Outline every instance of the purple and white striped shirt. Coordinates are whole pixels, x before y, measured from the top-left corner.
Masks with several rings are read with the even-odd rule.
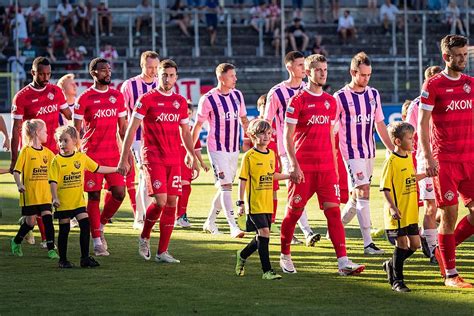
[[[364,92],[358,93],[351,90],[347,84],[334,94],[338,107],[338,113],[336,117],[340,122],[339,137],[339,144],[342,155],[345,160],[362,158],[366,159],[375,157],[376,145],[375,147],[374,130],[375,124],[384,120],[379,92],[374,88],[367,86]]]
[[[278,152],[280,156],[285,155],[285,151],[283,138],[284,122],[287,106],[288,100],[300,91],[306,86],[306,82],[302,82],[299,87],[294,88],[290,87],[286,81],[283,81],[271,88],[268,93],[265,108],[264,119],[271,121],[275,120],[276,136],[278,148]]]
[[[154,78],[153,82],[147,84],[141,77],[141,75],[138,75],[127,80],[123,83],[121,87],[121,91],[124,97],[125,103],[128,110],[128,115],[129,121],[136,102],[140,96],[153,89],[157,87],[158,83],[158,78]],[[141,126],[137,130],[135,138],[136,141],[140,141],[142,138]]]
[[[237,89],[233,89],[226,95],[220,93],[217,88],[213,88],[199,99],[197,114],[197,121],[201,123],[209,121],[209,128],[207,140],[208,151],[217,151],[234,152],[239,151],[239,142],[240,128],[239,119],[247,115],[244,98],[241,92]]]

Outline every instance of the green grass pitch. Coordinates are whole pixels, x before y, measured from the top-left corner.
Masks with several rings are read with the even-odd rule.
[[[114,218],[114,222],[106,227],[106,235],[111,253],[110,257],[98,257],[101,267],[92,270],[77,268],[65,271],[57,268],[57,263],[48,259],[45,250],[38,248],[39,232],[35,229],[37,245],[23,245],[24,258],[14,257],[10,254],[9,241],[17,231],[19,218],[18,195],[11,175],[0,175],[0,206],[2,210],[0,221],[0,315],[53,314],[217,314],[221,315],[234,314],[248,315],[265,314],[283,315],[348,314],[381,314],[400,315],[413,314],[434,315],[474,315],[474,290],[449,289],[443,286],[437,266],[430,265],[420,250],[406,264],[406,283],[414,291],[404,294],[391,292],[381,265],[392,253],[393,247],[383,238],[374,239],[387,253],[382,256],[365,256],[356,218],[346,229],[348,254],[353,261],[368,265],[363,274],[356,277],[342,277],[337,275],[337,263],[331,243],[323,238],[314,248],[292,246],[292,256],[299,273],[294,275],[284,275],[280,281],[262,281],[258,255],[251,256],[246,267],[246,277],[234,276],[235,252],[246,244],[249,239],[237,240],[230,238],[224,216],[220,214],[217,222],[225,234],[215,237],[201,232],[202,225],[207,215],[210,202],[215,192],[210,173],[202,174],[193,184],[188,211],[188,215],[193,226],[189,229],[174,229],[169,251],[182,262],[176,265],[157,264],[153,260],[146,262],[138,254],[137,231],[132,229],[132,213],[128,197]],[[382,198],[378,190],[379,179],[384,152],[379,149],[372,186],[371,210],[374,227],[382,227]],[[474,282],[474,262],[473,237],[457,249],[457,263],[459,270],[467,281]],[[326,233],[326,222],[323,214],[317,207],[317,200],[311,199],[308,211],[311,224],[323,237]],[[73,228],[70,235],[68,256],[73,263],[79,266],[79,253],[78,228]],[[273,266],[278,272],[279,236],[272,233],[270,251]],[[286,190],[283,186],[279,193],[279,209],[277,219],[279,225],[284,212]],[[8,167],[8,153],[0,155],[0,167]],[[152,232],[152,253],[156,252],[158,233]],[[467,211],[464,207],[460,207],[460,219]],[[234,186],[234,199],[237,190]]]

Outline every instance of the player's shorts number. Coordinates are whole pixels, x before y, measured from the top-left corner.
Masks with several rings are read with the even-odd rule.
[[[179,176],[174,176],[173,179],[172,183],[172,187],[176,188],[181,189],[181,177]]]

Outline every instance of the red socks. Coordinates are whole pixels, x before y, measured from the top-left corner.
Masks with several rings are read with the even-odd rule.
[[[165,206],[161,215],[160,222],[160,237],[158,247],[158,254],[160,254],[167,251],[171,236],[174,228],[174,224],[176,216],[176,207]]]
[[[455,243],[456,247],[472,235],[474,234],[474,227],[469,221],[466,215],[458,224],[454,232]]]
[[[110,198],[106,198],[106,199],[102,213],[100,217],[100,223],[105,226],[108,222],[115,214],[121,205],[123,201],[116,200],[112,195]]]
[[[187,210],[187,207],[189,199],[191,192],[191,185],[187,184],[189,185],[182,185],[182,192],[181,196],[178,196],[177,213],[176,218],[178,218],[185,214]]]
[[[275,223],[277,210],[278,206],[278,201],[279,200],[275,199],[273,201],[273,212],[272,216],[271,223]]]
[[[291,251],[290,252],[290,247],[291,243],[294,233],[295,227],[297,222],[301,216],[303,210],[295,210],[290,207],[289,206],[284,219],[283,220],[281,226],[281,253],[285,255],[289,255]]]
[[[156,222],[160,216],[163,209],[163,208],[153,203],[151,203],[147,209],[143,228],[141,235],[141,238],[144,238],[149,239],[150,237],[151,231]]]
[[[444,265],[446,270],[455,269],[456,264],[455,261],[455,246],[456,248],[455,235],[453,234],[442,234],[438,233],[438,238],[439,248]]]
[[[132,209],[134,216],[135,219],[136,211],[136,191],[135,187],[131,187],[133,188],[127,188],[127,192],[129,197]]]
[[[96,238],[100,237],[100,209],[99,207],[100,201],[96,200],[93,200],[89,199],[87,205],[87,212],[90,220],[91,232],[92,238]]]
[[[341,257],[346,256],[345,231],[341,219],[340,211],[339,207],[328,208],[328,209],[324,210],[324,213],[327,219],[328,228],[328,232],[332,243],[336,253],[337,258]]]
[[[45,229],[43,222],[43,220],[41,216],[36,216],[36,220],[38,228],[40,232],[42,241],[47,240],[46,236]]]

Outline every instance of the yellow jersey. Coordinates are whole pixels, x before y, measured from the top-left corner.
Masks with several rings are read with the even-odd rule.
[[[28,206],[46,204],[51,204],[52,198],[48,182],[48,170],[54,155],[52,151],[45,147],[41,149],[36,149],[30,146],[24,146],[21,150],[15,165],[14,172],[20,173],[23,185],[25,186],[25,192],[20,194],[19,204],[21,207]]]
[[[100,168],[98,164],[84,153],[80,152],[76,152],[73,154],[68,156],[56,155],[52,161],[49,173],[49,182],[57,182],[57,192],[60,206],[57,211],[75,210],[75,209],[86,206],[84,196],[84,171],[96,172]]]
[[[260,152],[255,147],[246,152],[242,160],[239,178],[242,180],[246,180],[246,199],[245,203],[248,214],[271,214],[273,211],[273,178],[275,170],[275,155],[273,151],[269,149],[265,152]]]
[[[416,176],[413,161],[411,153],[406,156],[401,156],[393,152],[384,162],[380,185],[380,191],[390,191],[390,195],[394,203],[398,208],[401,214],[400,224],[392,218],[389,210],[390,206],[385,201],[384,210],[384,220],[386,229],[396,229],[406,227],[411,224],[418,224],[418,198],[416,180]]]

